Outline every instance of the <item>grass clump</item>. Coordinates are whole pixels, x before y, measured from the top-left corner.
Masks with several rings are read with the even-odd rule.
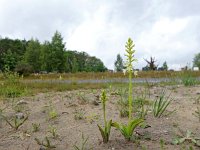
[[[85,118],[85,111],[82,109],[75,109],[74,115],[74,119],[77,120],[81,120]]]
[[[49,114],[49,119],[54,119],[58,117],[58,114],[56,110],[54,109],[53,109],[49,111],[48,116]]]
[[[165,93],[163,90],[162,94],[158,97],[159,98],[155,100],[152,107],[153,111],[154,118],[155,117],[156,117],[160,118],[166,110],[166,109],[169,105],[171,102],[172,101],[167,99],[170,97],[166,98],[165,97]]]
[[[52,138],[57,138],[58,137],[57,130],[55,126],[51,126],[51,124],[49,127],[49,131],[47,132],[52,133],[50,134],[54,137]]]
[[[34,132],[38,132],[40,129],[40,124],[36,123],[32,123],[32,131]]]
[[[10,127],[16,130],[19,130],[17,129],[25,123],[25,121],[29,120],[28,119],[28,114],[25,118],[21,119],[20,119],[15,116],[14,119],[10,120],[5,116],[1,114],[0,114],[3,119],[8,123],[9,126],[10,124]]]
[[[184,85],[185,86],[193,86],[197,84],[198,83],[196,78],[194,77],[188,72],[188,73],[183,74],[182,79],[181,77],[181,81]]]
[[[197,107],[197,109],[193,114],[194,116],[198,118],[198,119],[200,123],[200,107]]]
[[[166,110],[166,109],[170,103],[172,101],[170,100],[165,99],[165,94],[163,93],[158,97],[159,98],[155,100],[152,107],[153,111],[154,118],[155,117],[156,117],[160,118]]]
[[[74,150],[89,150],[93,148],[89,148],[88,149],[87,144],[89,137],[84,138],[86,137],[84,135],[82,132],[82,137],[80,145],[77,145],[76,142],[73,146]]]
[[[185,136],[183,132],[182,131],[182,135],[173,139],[172,143],[175,145],[178,145],[183,143],[186,142],[194,144],[196,146],[200,147],[200,138],[194,136],[194,135],[191,131],[187,130]]]
[[[51,101],[47,107],[48,119],[50,120],[58,118],[58,113],[54,107],[53,106]]]
[[[78,101],[79,99],[79,104],[83,105],[88,103],[88,100],[84,92],[78,92],[77,95]]]
[[[9,98],[13,98],[22,96],[26,94],[27,92],[27,88],[21,84],[19,75],[17,73],[9,71],[9,69],[8,69],[4,72],[3,76],[4,78],[3,82],[0,85],[0,96],[6,97]]]
[[[44,141],[42,141],[37,138],[35,138],[35,142],[36,141],[38,145],[45,147],[47,149],[52,149],[56,148],[56,146],[51,144],[51,141],[47,138],[49,137],[45,137]]]

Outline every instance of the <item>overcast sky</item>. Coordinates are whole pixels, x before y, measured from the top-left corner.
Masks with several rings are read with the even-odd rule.
[[[135,64],[136,68],[141,68],[146,65],[145,59],[149,59],[151,55],[157,60],[157,64],[162,65],[164,61],[167,61],[169,67],[175,69],[182,67],[188,64],[192,65],[192,61],[195,54],[200,52],[200,0],[0,0],[0,33],[1,37],[17,38],[24,39],[37,38],[41,41],[50,40],[56,30],[58,30],[62,35],[66,44],[66,48],[71,50],[84,51],[101,59],[108,68],[113,69],[117,54],[119,53],[124,57],[125,48],[124,47],[125,43],[130,36],[135,43],[136,55],[135,55],[138,60],[137,64]]]

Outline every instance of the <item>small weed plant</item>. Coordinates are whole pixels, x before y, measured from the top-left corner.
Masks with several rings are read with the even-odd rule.
[[[165,146],[164,148],[165,143],[163,139],[160,139],[160,150],[165,150]]]
[[[49,117],[50,119],[54,119],[58,117],[58,114],[55,109],[51,109],[53,110],[49,111]]]
[[[134,57],[135,50],[133,50],[134,45],[132,40],[133,39],[129,38],[125,46],[126,48],[126,57],[127,55],[126,69],[128,73],[129,77],[129,86],[128,97],[129,115],[128,113],[129,119],[127,124],[125,124],[116,122],[112,123],[112,127],[113,126],[118,129],[125,138],[126,140],[130,141],[132,139],[133,135],[133,133],[136,127],[140,125],[143,121],[143,119],[138,119],[140,118],[133,119],[132,117],[133,105],[132,107],[133,101],[133,94],[132,89],[133,91],[132,85],[132,81],[133,67],[132,63],[137,60]]]
[[[52,134],[53,138],[57,138],[58,137],[57,130],[55,126],[49,126],[49,132]]]
[[[200,95],[197,99],[196,97],[194,104],[200,104]]]
[[[51,144],[51,141],[47,138],[49,137],[45,137],[44,141],[42,141],[37,138],[35,138],[35,142],[36,141],[38,145],[45,147],[47,149],[52,149],[56,148],[56,146]]]
[[[22,112],[28,111],[28,107],[26,105],[22,104],[18,104],[15,100],[14,97],[11,102],[12,109],[17,113]]]
[[[111,130],[112,120],[107,121],[106,116],[106,104],[107,98],[105,90],[103,90],[101,97],[102,104],[103,108],[104,125],[104,128],[102,127],[98,124],[97,125],[100,131],[101,135],[103,139],[103,142],[106,143],[109,141],[110,132]]]
[[[18,84],[19,82],[19,78],[20,78],[18,74],[15,72],[10,71],[10,70],[7,66],[6,68],[3,75],[4,75],[5,80],[6,78],[6,83],[11,84]]]
[[[19,130],[17,129],[25,123],[25,120],[26,122],[28,118],[28,114],[24,119],[20,119],[15,116],[14,119],[10,120],[5,116],[1,114],[1,116],[10,126],[12,128],[16,130]]]
[[[5,96],[3,97],[13,98],[21,96],[27,93],[27,89],[23,86],[22,85],[19,80],[20,78],[18,74],[14,72],[12,72],[8,69],[6,69],[4,73],[4,81],[1,85],[0,83],[0,95]]]
[[[198,118],[198,119],[200,123],[200,107],[197,107],[197,109],[193,114],[194,116]]]
[[[76,143],[73,145],[74,150],[92,150],[92,148],[88,148],[87,144],[89,137],[86,137],[86,139],[83,133],[82,134],[82,139],[79,147]]]
[[[40,129],[40,124],[36,123],[32,123],[32,131],[34,132],[38,132]]]
[[[138,117],[138,118],[145,119],[145,118],[147,114],[149,109],[148,105],[150,105],[150,102],[145,98],[147,97],[143,95],[140,97],[136,97],[133,102],[134,113],[136,113]]]
[[[88,103],[88,100],[84,92],[78,92],[77,96],[79,101],[79,103],[83,105]]]
[[[2,122],[4,118],[3,115],[3,111],[9,106],[7,106],[3,108],[0,108],[0,128],[2,126]]]
[[[141,108],[138,112],[138,117],[144,120],[145,120],[146,117],[148,112],[148,108],[145,108],[144,103],[141,107]]]
[[[154,117],[156,117],[160,118],[166,110],[166,109],[169,105],[171,102],[172,101],[167,99],[169,99],[169,97],[165,98],[165,92],[163,91],[161,95],[154,101],[152,109],[153,109],[153,113]]]
[[[99,120],[100,117],[101,116],[95,113],[93,113],[91,114],[90,115],[85,117],[87,121],[91,123],[91,124],[96,121]]]
[[[187,142],[192,143],[196,146],[200,147],[200,138],[195,137],[193,133],[191,131],[187,130],[186,133],[186,134],[185,136],[182,132],[182,135],[179,137],[174,138],[172,142],[174,145],[183,144],[181,143]]]
[[[186,86],[193,86],[197,84],[197,79],[194,77],[188,72],[189,73],[184,74],[181,79],[181,82]]]
[[[82,109],[75,109],[74,115],[74,119],[77,120],[81,120],[85,118],[85,111]]]
[[[118,104],[118,108],[120,112],[120,117],[128,117],[129,112],[128,109],[128,89],[126,88],[122,88],[118,90],[118,94],[120,97],[120,98],[117,103]]]
[[[53,106],[51,101],[48,107],[48,117],[51,121],[51,119],[56,119],[58,116],[58,114],[55,108]]]

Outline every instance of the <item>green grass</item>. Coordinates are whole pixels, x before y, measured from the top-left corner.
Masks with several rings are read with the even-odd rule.
[[[197,84],[198,84],[199,81],[194,77],[190,75],[186,75],[182,77],[181,80],[183,85],[186,86],[193,86]]]
[[[20,81],[19,83],[13,86],[13,84],[2,84],[5,82],[1,82],[0,85],[0,99],[18,97],[31,95],[39,93],[53,92],[60,91],[58,92],[75,90],[84,89],[104,89],[109,88],[110,85],[107,83],[80,83],[82,84],[76,83],[77,84],[71,83],[65,83],[47,82],[26,82],[28,83],[22,82]],[[115,88],[122,87],[122,88],[127,86],[127,83],[123,83],[117,82],[116,83],[112,83],[112,87]],[[161,83],[155,83],[154,86],[160,85],[164,86],[171,85],[176,85],[179,83],[173,82],[163,82]],[[146,83],[136,83],[133,85],[138,86],[146,86]]]
[[[13,98],[17,97],[30,95],[39,93],[43,92],[43,93],[47,92],[56,91],[66,91],[82,89],[98,89],[107,88],[108,85],[104,83],[97,83],[99,84],[91,83],[86,83],[76,84],[70,83],[72,84],[63,83],[59,83],[43,82],[39,83],[29,82],[30,83],[19,82],[19,83],[14,85],[12,84],[5,84],[2,82],[3,84],[0,84],[0,99],[7,98]]]
[[[107,88],[111,85],[107,83],[78,83],[77,80],[82,79],[99,79],[120,78],[128,78],[122,73],[112,73],[106,72],[104,73],[78,73],[72,74],[68,73],[64,74],[49,74],[37,75],[32,75],[23,79],[18,77],[16,81],[14,82],[10,82],[14,80],[12,79],[14,78],[9,79],[11,78],[6,79],[1,73],[0,75],[0,98],[11,98],[29,95],[42,92],[61,91],[65,91],[83,89],[98,89]],[[143,72],[139,72],[139,78],[146,78],[150,77],[154,78],[165,77],[170,77],[176,79],[178,76],[181,80],[185,76],[190,75],[190,77],[198,77],[200,76],[200,72],[188,71],[183,72],[155,71],[145,71],[147,72],[141,71]],[[153,86],[160,85],[166,86],[167,85],[174,85],[181,84],[176,81],[177,80],[173,80],[169,82],[153,83]],[[47,80],[46,79],[54,79],[57,81],[64,80],[68,80],[68,79],[73,82],[70,83],[48,82],[44,82]],[[112,83],[113,88],[114,87],[124,86],[127,84],[125,83],[121,83],[121,80],[116,81],[118,82]],[[145,85],[148,83],[135,83],[134,86],[141,85]],[[40,79],[43,81],[41,82],[34,82],[34,79]],[[200,81],[195,80],[195,84],[200,84]],[[31,82],[26,82],[26,80],[31,80]],[[62,76],[62,79],[60,79],[60,76]]]
[[[37,74],[39,75],[32,74],[29,76],[22,78],[25,80],[41,79],[44,80],[54,79],[63,80],[68,80],[75,81],[78,79],[102,79],[121,78],[128,78],[121,72],[114,73],[108,72],[101,72],[97,73],[91,72],[80,72],[78,73],[68,73],[58,74],[60,73],[54,74]],[[193,77],[200,77],[200,71],[139,71],[138,73],[138,77],[136,78],[171,78],[184,76],[185,74],[189,74]],[[0,76],[0,80],[4,80],[4,77],[1,73]]]
[[[156,117],[160,118],[166,110],[170,103],[171,103],[171,99],[169,100],[168,101],[169,97],[170,96],[166,97],[165,92],[164,90],[162,93],[158,98],[158,99],[155,100],[152,106],[153,113],[154,117]]]

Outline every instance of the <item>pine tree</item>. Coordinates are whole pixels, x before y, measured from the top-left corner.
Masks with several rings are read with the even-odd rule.
[[[168,66],[166,60],[163,64],[162,69],[163,67],[163,70],[167,71],[168,70]]]

